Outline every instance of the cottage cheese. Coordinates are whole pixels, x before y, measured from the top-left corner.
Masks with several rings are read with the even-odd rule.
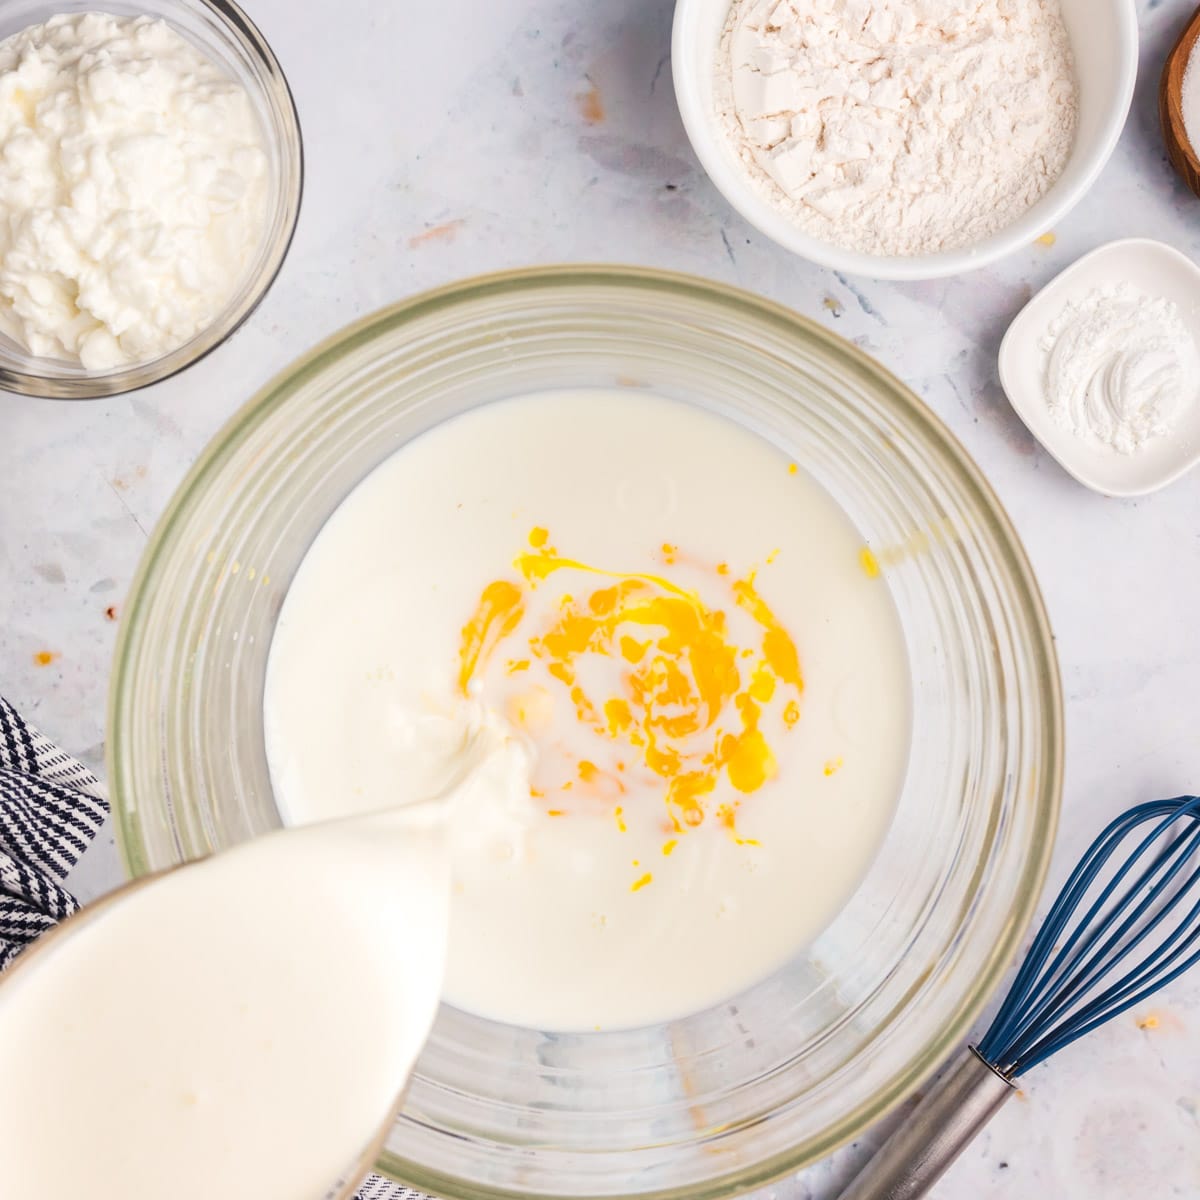
[[[77,361],[86,369],[101,370],[160,357],[191,339],[214,321],[235,292],[263,236],[269,171],[260,127],[247,92],[162,20],[90,13],[57,16],[0,44],[0,330],[35,355]]]

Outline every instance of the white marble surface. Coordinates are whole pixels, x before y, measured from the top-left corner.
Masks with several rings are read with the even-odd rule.
[[[247,0],[294,83],[306,138],[309,182],[297,239],[280,279],[259,312],[230,343],[182,377],[129,398],[73,405],[0,396],[0,690],[51,735],[98,767],[102,759],[108,665],[124,595],[148,531],[204,442],[252,391],[317,339],[382,304],[461,276],[519,264],[588,259],[656,264],[726,280],[779,299],[858,342],[919,391],[977,457],[1014,518],[1039,573],[1057,636],[1067,700],[1068,762],[1063,825],[1052,883],[1058,882],[1106,816],[1134,801],[1200,788],[1200,474],[1141,501],[1109,501],[1076,485],[1036,446],[1008,406],[996,379],[996,350],[1005,326],[1034,289],[1083,252],[1115,236],[1154,235],[1200,258],[1200,204],[1173,178],[1158,139],[1155,92],[1162,57],[1193,7],[1187,0],[1138,0],[1144,65],[1131,119],[1116,154],[1091,195],[1059,229],[1054,247],[1030,246],[999,266],[946,282],[897,286],[837,277],[780,252],[730,211],[693,162],[674,104],[668,59],[671,0],[449,0],[430,6],[362,0]],[[1200,971],[1145,1010],[1121,1019],[1042,1069],[937,1189],[938,1200],[1200,1197]],[[875,1136],[812,1170],[760,1193],[761,1200],[828,1200]],[[79,893],[94,896],[119,878],[111,842],[95,847],[76,877]]]

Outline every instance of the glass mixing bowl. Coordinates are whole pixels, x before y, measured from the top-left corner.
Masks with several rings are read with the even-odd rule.
[[[298,220],[303,188],[303,150],[298,116],[286,77],[265,38],[234,0],[4,0],[0,7],[0,41],[60,14],[99,11],[126,17],[149,16],[163,19],[245,89],[261,124],[269,178],[265,224],[257,252],[245,263],[242,279],[216,319],[183,345],[158,358],[101,371],[88,370],[77,363],[36,356],[7,336],[0,335],[0,388],[25,395],[67,399],[88,399],[117,395],[160,382],[192,365],[222,344],[251,315],[271,287],[286,257]]]
[[[868,877],[832,925],[785,970],[717,1008],[670,1024],[633,1031],[570,1035],[504,1026],[444,1007],[378,1169],[408,1184],[456,1200],[526,1197],[724,1197],[793,1171],[847,1141],[911,1092],[958,1042],[999,980],[1032,913],[1051,849],[1062,779],[1062,705],[1050,631],[1029,565],[1007,518],[976,467],[937,419],[911,392],[850,344],[790,311],[729,287],[650,270],[575,266],[515,272],[462,283],[395,305],[332,338],[270,384],[223,429],[188,475],[150,541],[125,609],[111,694],[108,763],[120,841],[128,868],[135,876],[230,845],[280,824],[263,749],[262,694],[271,633],[290,580],[325,519],[368,472],[406,442],[450,416],[492,401],[544,389],[620,386],[650,390],[720,412],[777,443],[836,497],[881,560],[906,636],[913,686],[913,749],[894,823]]]

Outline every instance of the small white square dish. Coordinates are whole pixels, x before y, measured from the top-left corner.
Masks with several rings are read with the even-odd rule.
[[[1084,303],[1094,291],[1124,284],[1140,295],[1172,301],[1196,348],[1200,351],[1200,267],[1174,248],[1150,239],[1135,238],[1111,242],[1080,258],[1033,297],[1012,322],[999,349],[1000,381],[1014,409],[1031,432],[1070,475],[1092,489],[1114,497],[1142,495],[1168,485],[1200,462],[1200,379],[1191,374],[1187,380],[1195,389],[1169,432],[1150,439],[1131,453],[1123,453],[1074,432],[1057,421],[1047,403],[1045,377],[1047,354],[1042,344],[1051,326],[1069,303]]]

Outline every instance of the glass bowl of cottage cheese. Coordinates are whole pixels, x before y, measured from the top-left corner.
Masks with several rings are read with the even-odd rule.
[[[963,1038],[1003,975],[1033,911],[1053,843],[1062,773],[1061,698],[1051,634],[1028,562],[989,485],[950,434],[917,397],[855,347],[812,322],[753,295],[695,278],[633,268],[561,266],[469,280],[395,305],[336,335],[268,385],[211,443],[173,499],[132,584],[115,656],[107,758],[118,836],[129,872],[139,876],[281,825],[401,801],[419,765],[462,740],[446,713],[488,711],[482,729],[505,732],[491,801],[471,809],[456,886],[445,1004],[378,1167],[404,1183],[445,1198],[730,1196],[792,1173],[849,1140],[912,1093]]]
[[[298,119],[287,81],[270,47],[251,21],[229,0],[160,0],[150,6],[116,0],[99,11],[85,0],[13,0],[0,11],[0,236],[0,389],[67,400],[110,396],[159,382],[197,361],[229,337],[261,302],[283,263],[298,219],[303,181],[303,153]]]

